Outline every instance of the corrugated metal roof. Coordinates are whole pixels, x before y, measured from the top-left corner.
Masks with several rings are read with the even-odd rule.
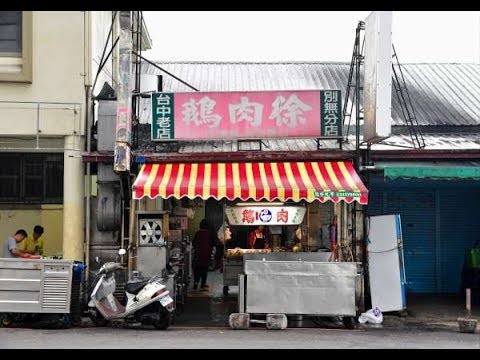
[[[425,145],[425,150],[480,150],[480,134],[440,134],[424,134]],[[263,139],[262,152],[305,151],[317,151],[317,144],[315,139],[291,139],[284,138],[280,139]],[[178,153],[227,152],[234,152],[239,151],[237,141],[181,141]],[[408,135],[394,135],[380,143],[372,145],[371,150],[414,150],[410,136]],[[150,126],[141,124],[140,141],[138,153],[154,151],[154,145],[149,139]],[[338,142],[331,140],[320,140],[320,151],[323,149],[339,149]],[[349,136],[348,141],[343,143],[342,149],[348,151],[355,150],[355,136]],[[246,142],[242,144],[242,150],[254,150],[258,148],[258,144]]]
[[[288,63],[233,63],[211,62],[157,62],[159,66],[202,91],[243,91],[341,89],[344,98],[350,67],[349,63],[308,62]],[[446,126],[467,125],[480,125],[480,64],[402,64],[403,72],[419,125],[442,125]],[[188,92],[193,90],[163,72],[164,91],[179,92]],[[393,106],[392,111],[393,125],[405,125],[397,97],[392,89]],[[141,123],[150,123],[150,103],[145,98],[142,102]],[[142,72],[149,74],[163,74],[160,70],[147,63],[142,63]]]
[[[425,145],[425,150],[476,150],[480,149],[480,134],[471,133],[473,134],[423,134],[426,146]],[[372,145],[372,150],[407,150],[412,148],[412,142],[409,135],[394,135],[380,143]],[[350,145],[351,149],[344,145],[344,148],[353,150],[355,146],[353,139]]]

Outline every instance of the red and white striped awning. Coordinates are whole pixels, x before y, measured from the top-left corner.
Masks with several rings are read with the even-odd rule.
[[[355,170],[350,162],[340,161],[336,162],[253,162],[231,163],[179,163],[143,164],[133,186],[133,199],[140,199],[146,196],[153,199],[159,196],[163,198],[173,197],[178,198],[187,197],[191,199],[198,197],[205,199],[211,198],[219,199],[226,198],[230,200],[239,199],[244,201],[249,199],[270,201],[277,200],[284,201],[290,199],[297,202],[303,199],[309,202],[316,200],[323,202],[329,201],[338,202],[343,200],[349,203],[357,201],[361,204],[367,204],[368,192]]]

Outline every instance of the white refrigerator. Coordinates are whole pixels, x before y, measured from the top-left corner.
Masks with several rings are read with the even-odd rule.
[[[406,309],[406,301],[405,290],[406,280],[404,264],[403,244],[400,215],[398,214],[389,215],[371,216],[370,215],[367,228],[367,248],[368,270],[372,308],[378,307],[382,312],[399,311]]]

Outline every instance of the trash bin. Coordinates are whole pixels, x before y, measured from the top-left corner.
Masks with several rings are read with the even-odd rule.
[[[82,262],[75,261],[73,267],[72,274],[71,297],[70,307],[70,311],[72,322],[75,326],[81,322],[81,287],[84,269],[85,267]]]

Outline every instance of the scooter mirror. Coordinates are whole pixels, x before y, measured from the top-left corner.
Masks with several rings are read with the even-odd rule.
[[[126,250],[122,248],[123,249],[119,249],[118,253],[119,255],[123,255],[126,254]]]
[[[99,263],[100,263],[100,261],[98,255],[95,259],[96,262]]]

